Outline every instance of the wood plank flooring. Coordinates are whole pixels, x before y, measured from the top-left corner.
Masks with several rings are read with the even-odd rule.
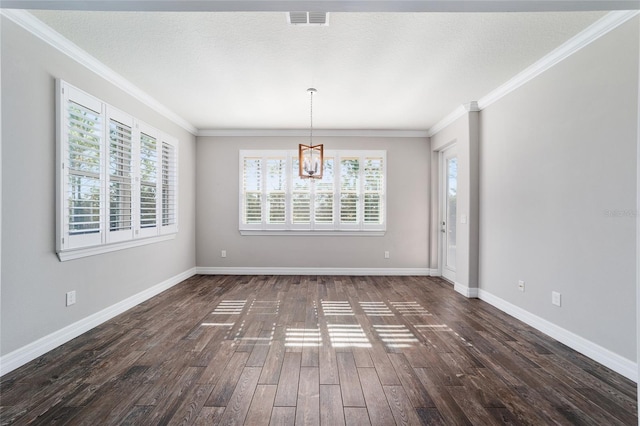
[[[278,276],[195,276],[1,378],[0,389],[0,424],[132,425],[197,424],[245,425],[415,425],[419,424],[450,425],[528,424],[637,425],[636,384],[477,299],[467,299],[454,292],[451,286],[438,278],[410,277]]]

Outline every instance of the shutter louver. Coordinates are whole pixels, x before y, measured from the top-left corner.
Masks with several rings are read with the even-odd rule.
[[[142,132],[140,138],[140,228],[152,228],[157,226],[157,168],[158,164],[157,145],[157,139]]]
[[[354,224],[358,223],[358,216],[359,196],[358,192],[359,186],[359,174],[360,166],[358,158],[342,158],[340,165],[341,180],[340,191],[340,222]]]
[[[382,209],[383,179],[383,163],[381,158],[366,158],[364,170],[364,224],[377,224],[382,223]]]
[[[314,205],[315,211],[314,218],[316,224],[332,224],[334,221],[334,159],[325,157],[324,160],[323,178],[315,184],[315,201]]]
[[[110,232],[114,232],[132,229],[132,135],[132,131],[131,127],[112,119],[109,121],[109,152],[110,156],[109,161],[109,228]]]
[[[177,224],[177,162],[176,147],[172,144],[162,141],[162,227],[175,227]]]
[[[267,161],[267,213],[266,222],[270,224],[284,224],[286,219],[285,215],[286,197],[286,175],[285,171],[286,163],[286,159],[270,158]]]
[[[67,229],[70,236],[97,233],[101,233],[101,212],[104,202],[101,187],[101,162],[102,114],[73,101],[69,100],[67,104],[67,114],[68,154],[67,189],[66,187],[68,206]]]
[[[248,224],[262,224],[262,162],[260,158],[244,158],[243,189],[244,194],[243,201],[243,223]]]
[[[292,224],[309,224],[311,221],[311,196],[309,179],[301,179],[296,173],[293,177],[292,204]],[[298,159],[296,156],[293,160],[293,170],[299,170],[299,164]]]

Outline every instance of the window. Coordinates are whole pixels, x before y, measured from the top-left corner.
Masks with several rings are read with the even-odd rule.
[[[298,160],[296,151],[254,151],[242,150],[240,154],[240,208],[239,229],[243,235],[296,231],[306,231],[316,233],[358,233],[369,232],[377,236],[386,230],[385,211],[386,169],[386,151],[325,151],[323,179],[317,180],[298,178]]]
[[[58,81],[58,218],[57,252],[62,261],[152,242],[163,239],[177,231],[177,140],[172,138],[105,103],[62,81]]]

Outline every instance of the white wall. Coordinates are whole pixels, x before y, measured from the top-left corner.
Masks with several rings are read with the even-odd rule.
[[[481,289],[629,360],[636,361],[636,220],[634,216],[638,188],[636,184],[636,152],[638,109],[638,17],[604,36],[487,108],[480,112],[480,260],[479,273]],[[562,293],[562,308],[551,305],[551,291]],[[526,280],[526,292],[517,291],[518,279]]]
[[[258,236],[240,236],[238,229],[238,208],[239,149],[297,149],[298,143],[308,143],[308,138],[282,137],[199,137],[197,145],[197,267],[229,268],[234,267],[254,268],[265,267],[292,268],[428,268],[429,150],[427,138],[392,138],[322,137],[314,138],[314,144],[324,143],[325,149],[387,149],[387,170],[388,216],[387,231],[384,237]],[[222,259],[219,252],[224,249],[228,256]],[[390,250],[390,259],[384,259],[384,253]]]
[[[1,343],[0,354],[5,355],[172,277],[195,267],[195,137],[170,122],[118,89],[3,17],[1,31],[2,81],[2,258]],[[179,210],[180,230],[175,240],[61,263],[55,253],[55,78],[60,78],[121,109],[179,139],[180,143]],[[77,304],[65,308],[65,291],[77,290]]]

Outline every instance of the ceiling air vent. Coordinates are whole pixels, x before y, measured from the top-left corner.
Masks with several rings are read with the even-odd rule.
[[[289,12],[287,15],[288,23],[292,25],[322,25],[320,26],[328,25],[328,13],[324,12]]]

